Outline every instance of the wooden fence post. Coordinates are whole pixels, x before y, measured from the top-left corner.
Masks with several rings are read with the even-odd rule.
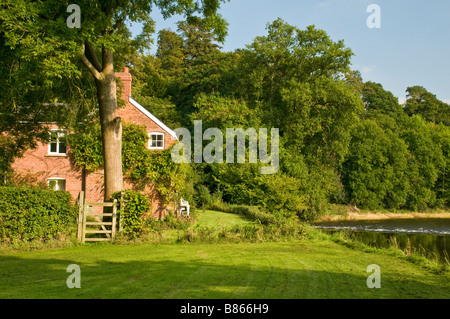
[[[115,199],[114,199],[114,203],[112,215],[111,237],[112,241],[115,237],[116,225],[117,204],[117,200]]]
[[[122,191],[120,202],[119,219],[119,232],[123,232],[123,216],[124,208],[123,193]]]
[[[84,193],[82,190],[79,195],[78,206],[79,204],[79,211],[77,221],[77,238],[80,242],[82,239],[82,234],[83,220],[83,216],[84,198]]]
[[[83,214],[82,212],[83,218],[82,216],[83,220],[82,231],[81,237],[82,235],[82,240],[83,244],[85,242],[86,228],[86,220],[88,205],[87,206],[87,201],[88,200],[84,199],[83,208]]]

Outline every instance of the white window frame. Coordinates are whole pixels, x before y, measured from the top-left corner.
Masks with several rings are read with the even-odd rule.
[[[67,190],[66,189],[67,183],[66,185],[66,180],[65,178],[54,177],[50,178],[47,178],[47,184],[50,189],[50,182],[52,181],[56,181],[56,182],[60,181],[64,181],[65,183],[64,182],[64,187],[63,191]],[[56,189],[53,190],[55,191],[59,191],[62,189],[59,189],[59,185],[60,184],[56,183]]]
[[[151,150],[161,150],[165,149],[165,134],[161,132],[152,132],[148,134],[149,138],[148,148]],[[151,139],[152,135],[162,136],[162,146],[157,146],[155,147],[151,145],[152,141]]]
[[[56,142],[57,146],[57,150],[56,152],[52,152],[51,149],[51,145],[52,143],[51,138],[50,136],[50,141],[48,145],[48,155],[57,156],[66,156],[67,154],[67,143],[64,143],[66,148],[65,152],[64,153],[60,152],[60,143],[60,135],[64,134],[63,135],[65,138],[67,135],[67,131],[65,130],[57,129],[54,129],[50,130],[50,135],[55,132],[57,133],[57,138]]]

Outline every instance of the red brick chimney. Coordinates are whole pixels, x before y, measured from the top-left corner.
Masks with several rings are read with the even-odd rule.
[[[132,76],[129,72],[129,68],[128,67],[124,67],[123,72],[121,72],[115,73],[115,77],[121,79],[121,85],[123,86],[122,93],[122,99],[128,102],[129,98],[131,95]]]

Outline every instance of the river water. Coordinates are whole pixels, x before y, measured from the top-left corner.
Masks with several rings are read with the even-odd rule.
[[[415,218],[413,219],[397,219],[360,221],[362,220],[320,222],[315,224],[315,227],[327,232],[345,231],[352,239],[357,240],[371,246],[382,248],[397,247],[407,252],[419,254],[438,261],[448,263],[450,262],[450,219],[446,218]]]

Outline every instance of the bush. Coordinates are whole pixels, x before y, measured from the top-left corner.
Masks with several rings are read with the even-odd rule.
[[[70,193],[63,191],[54,191],[35,188],[11,187],[0,187],[0,240],[4,242],[10,242],[18,240],[23,241],[28,241],[36,239],[45,239],[59,238],[65,233],[69,232],[70,227],[75,227],[76,223],[77,210],[74,204]]]
[[[146,215],[149,211],[151,206],[148,198],[144,195],[142,193],[128,190],[119,192],[113,194],[112,197],[118,201],[119,205],[119,210],[124,234],[132,237],[136,237],[140,235],[145,229],[145,223]]]

